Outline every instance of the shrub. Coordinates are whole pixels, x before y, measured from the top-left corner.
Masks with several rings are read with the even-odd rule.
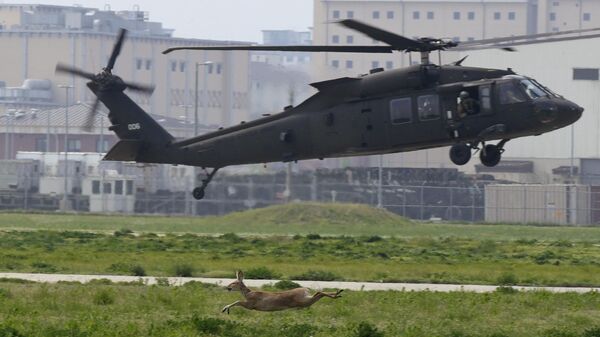
[[[194,316],[192,319],[192,324],[199,333],[206,334],[219,335],[223,331],[229,331],[235,325],[227,321],[221,319],[209,317],[203,317]]]
[[[10,326],[2,324],[0,324],[0,337],[25,337],[25,335],[21,334],[18,330]]]
[[[105,289],[98,291],[94,296],[93,301],[95,305],[110,305],[114,303],[115,302],[115,298],[114,294],[110,291],[106,289]]]
[[[0,300],[13,297],[10,291],[6,289],[0,288]]]
[[[222,235],[221,234],[220,238],[230,242],[235,243],[243,242],[245,240],[237,235],[238,234],[232,233],[226,233]]]
[[[582,337],[600,337],[600,327],[594,327],[584,331],[584,332],[582,335]]]
[[[297,283],[289,280],[282,280],[277,282],[273,285],[274,287],[275,288],[281,290],[287,290],[301,287],[302,286]]]
[[[37,269],[37,271],[41,271],[53,273],[52,272],[57,272],[57,268],[51,264],[43,262],[32,262],[31,265],[32,267]]]
[[[556,256],[554,252],[546,250],[546,251],[543,252],[537,255],[534,259],[535,263],[540,264],[544,264],[548,263],[550,259],[555,258],[556,258]]]
[[[379,331],[376,327],[367,322],[361,322],[357,327],[355,332],[356,332],[355,336],[360,337],[383,337],[384,335],[383,333]]]
[[[309,234],[305,237],[309,240],[317,240],[321,239],[321,236],[318,234]]]
[[[246,278],[251,279],[276,279],[281,276],[280,275],[266,267],[259,267],[255,268],[252,268],[244,272]]]
[[[86,283],[89,285],[111,285],[114,283],[109,279],[103,278],[101,279],[93,279]]]
[[[132,236],[134,232],[132,230],[128,229],[121,229],[116,231],[112,234],[116,237],[131,236]]]
[[[175,276],[184,277],[192,277],[193,273],[194,273],[194,269],[191,265],[187,264],[179,264],[174,266],[174,274]]]
[[[365,242],[371,243],[381,241],[383,240],[383,238],[377,235],[373,235],[365,239]]]
[[[144,268],[140,265],[133,265],[130,267],[130,271],[133,276],[146,276],[146,273]]]
[[[331,272],[327,271],[314,270],[310,270],[306,272],[296,276],[291,277],[294,279],[302,280],[323,281],[330,281],[339,280],[340,278],[339,276]]]
[[[503,286],[512,285],[516,285],[518,282],[517,276],[511,273],[504,273],[497,278],[497,284]]]
[[[313,326],[309,324],[294,324],[292,325],[284,325],[283,329],[283,336],[290,337],[306,337],[313,336],[314,333],[317,329]]]

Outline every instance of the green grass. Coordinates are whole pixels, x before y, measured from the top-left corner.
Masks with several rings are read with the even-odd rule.
[[[220,314],[221,307],[242,298],[239,293],[228,293],[224,289],[195,283],[180,287],[97,284],[90,285],[70,284],[43,285],[0,282],[0,336],[201,336],[322,337],[326,336],[347,337],[385,336],[396,337],[420,337],[424,336],[457,337],[465,336],[474,337],[595,337],[600,326],[600,295],[596,293],[582,294],[552,294],[544,292],[524,293],[507,293],[499,292],[487,294],[464,293],[400,292],[344,292],[344,296],[338,300],[323,299],[308,309],[273,312],[248,311],[238,307],[232,308],[230,315]]]
[[[471,238],[481,240],[515,240],[522,239],[588,241],[594,238],[600,238],[600,227],[551,227],[497,224],[493,225],[480,225],[415,223],[386,211],[363,205],[333,204],[294,203],[235,213],[220,217],[195,217],[131,216],[120,216],[65,214],[0,213],[0,228],[7,229],[36,230],[40,229],[61,230],[78,230],[111,232],[125,228],[139,232],[172,233],[193,233],[220,234],[232,232],[241,235],[282,235],[318,233],[322,235],[371,235],[409,237],[424,237],[437,238],[450,237]]]
[[[0,231],[0,271],[19,272],[138,275],[173,276],[233,277],[233,272],[238,269],[246,270],[254,278],[277,278],[363,281],[498,284],[593,286],[600,286],[600,240],[573,243],[565,240],[551,241],[525,240],[497,241],[450,237],[444,238],[384,238],[377,236],[349,236],[323,237],[316,235],[242,237],[231,233],[219,236],[206,236],[191,234],[158,236],[150,233],[136,236],[121,230],[111,234],[80,232],[33,231]]]

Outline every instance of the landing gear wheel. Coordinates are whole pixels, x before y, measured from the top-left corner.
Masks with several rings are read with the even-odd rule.
[[[450,158],[453,163],[460,166],[468,163],[471,158],[471,148],[466,144],[462,143],[458,143],[453,145],[450,150]]]
[[[205,192],[203,188],[197,187],[199,188],[195,188],[192,192],[193,197],[197,200],[200,200],[204,198],[205,194]]]
[[[480,159],[482,164],[488,167],[494,167],[500,162],[501,158],[502,151],[501,150],[498,146],[494,145],[485,145],[484,149],[480,152]]]

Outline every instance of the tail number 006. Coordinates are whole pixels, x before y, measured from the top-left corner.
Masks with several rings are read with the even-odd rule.
[[[140,123],[131,123],[133,124],[128,124],[128,129],[129,131],[140,130],[141,128]]]

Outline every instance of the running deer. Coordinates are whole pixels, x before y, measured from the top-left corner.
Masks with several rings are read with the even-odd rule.
[[[327,297],[335,299],[341,297],[340,293],[344,290],[339,290],[334,293],[317,292],[311,296],[308,288],[297,288],[285,291],[277,292],[255,291],[251,290],[243,283],[244,275],[242,271],[236,271],[237,280],[233,282],[226,287],[227,290],[240,290],[246,301],[237,301],[224,307],[221,311],[229,314],[230,308],[236,306],[241,306],[247,309],[262,311],[275,311],[296,308],[305,308],[310,306],[322,298]]]

